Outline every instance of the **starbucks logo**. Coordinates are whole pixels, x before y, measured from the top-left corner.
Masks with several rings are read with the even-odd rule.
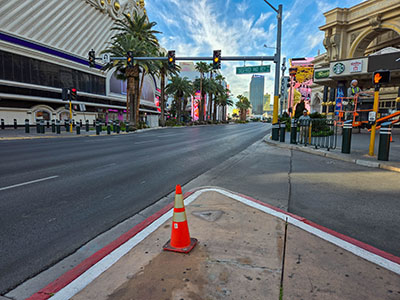
[[[336,63],[333,67],[333,72],[336,74],[340,74],[344,72],[345,68],[344,64],[340,63]]]

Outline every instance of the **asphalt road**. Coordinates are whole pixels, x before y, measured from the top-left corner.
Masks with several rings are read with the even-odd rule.
[[[45,139],[35,140],[0,141],[0,271],[0,295],[69,255],[85,243],[173,191],[176,184],[184,184],[240,152],[266,135],[270,125],[259,123],[248,124],[209,126],[156,130],[126,135],[114,136]]]

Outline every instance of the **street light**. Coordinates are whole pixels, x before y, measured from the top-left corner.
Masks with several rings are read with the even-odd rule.
[[[275,79],[274,94],[273,117],[272,123],[277,125],[278,121],[278,116],[279,94],[280,72],[281,48],[281,40],[282,20],[282,16],[283,6],[280,4],[277,9],[273,6],[266,0],[263,1],[268,4],[277,14],[278,23],[277,26],[277,38],[275,58],[274,61],[276,65],[275,68]],[[272,131],[272,140],[278,140],[279,134],[279,129],[277,126],[273,126]]]
[[[277,48],[275,47],[269,47],[265,44],[263,46],[264,48],[275,49]]]

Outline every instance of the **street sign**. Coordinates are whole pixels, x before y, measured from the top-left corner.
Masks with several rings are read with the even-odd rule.
[[[102,62],[105,64],[110,63],[110,55],[108,53],[104,53],[102,56]]]
[[[270,65],[267,65],[263,66],[257,66],[241,67],[237,67],[236,70],[236,74],[244,74],[263,73],[269,73],[271,68],[271,66]]]

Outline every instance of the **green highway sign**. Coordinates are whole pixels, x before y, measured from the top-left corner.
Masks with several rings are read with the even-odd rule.
[[[271,66],[270,65],[267,65],[263,66],[255,66],[241,67],[237,67],[236,70],[236,74],[244,74],[263,73],[269,73],[271,68]]]

